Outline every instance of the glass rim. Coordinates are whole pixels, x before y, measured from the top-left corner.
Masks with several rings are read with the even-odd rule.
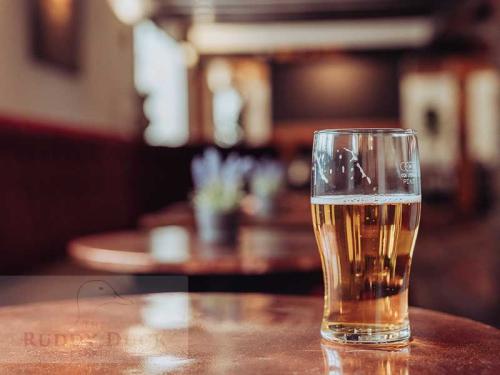
[[[347,134],[351,135],[356,134],[368,134],[372,135],[381,134],[410,135],[416,135],[417,133],[414,129],[392,128],[343,128],[341,129],[326,129],[318,130],[314,131],[314,134]]]

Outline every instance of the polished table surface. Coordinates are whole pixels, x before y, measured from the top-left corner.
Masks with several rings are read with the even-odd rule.
[[[412,307],[410,314],[413,338],[408,347],[397,350],[376,350],[353,346],[328,345],[319,339],[319,326],[322,309],[322,299],[312,297],[292,297],[250,294],[199,294],[167,293],[138,296],[104,296],[92,299],[82,299],[0,308],[0,373],[47,374],[159,374],[170,373],[193,374],[275,374],[279,373],[338,374],[498,374],[500,369],[500,330],[466,319]]]
[[[253,275],[266,274],[274,272],[305,271],[321,270],[320,258],[316,246],[312,227],[290,230],[250,226],[241,228],[238,243],[231,247],[208,245],[200,242],[194,230],[180,226],[165,226],[146,231],[135,231],[108,233],[83,237],[71,241],[68,247],[69,255],[79,263],[87,267],[97,270],[124,273],[168,273],[190,275],[213,274],[232,274]]]

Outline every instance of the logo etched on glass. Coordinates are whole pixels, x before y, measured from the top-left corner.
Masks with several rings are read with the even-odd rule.
[[[416,174],[417,169],[416,164],[413,162],[401,162],[400,165],[401,175],[401,179],[402,179],[404,184],[410,185],[415,183],[417,178],[417,172]]]

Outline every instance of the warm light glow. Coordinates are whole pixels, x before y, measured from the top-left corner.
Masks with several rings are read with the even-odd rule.
[[[168,355],[162,355],[160,356],[149,356],[144,359],[144,368],[146,373],[151,374],[157,374],[177,371],[181,371],[179,369],[186,366],[194,361],[194,359],[185,358]]]
[[[220,90],[228,88],[231,86],[232,78],[232,74],[233,74],[231,65],[226,59],[218,58],[211,61],[208,66],[207,71],[207,84],[210,90],[214,93]]]
[[[189,124],[188,113],[187,72],[184,51],[176,41],[151,21],[143,21],[134,27],[135,85],[138,92],[146,98],[144,104],[144,113],[149,122],[144,135],[146,142],[151,145],[180,146],[186,143],[189,137]]]
[[[196,66],[199,60],[199,56],[198,53],[192,43],[188,42],[182,42],[181,41],[180,46],[184,54],[185,62],[185,63],[188,68],[192,68]]]
[[[41,6],[47,17],[53,25],[58,26],[63,26],[68,23],[71,16],[72,6],[72,0],[43,0]]]
[[[149,1],[143,0],[107,0],[110,6],[118,19],[122,22],[131,25],[135,24],[144,18],[150,10],[150,5]]]
[[[145,328],[160,329],[184,329],[188,328],[191,316],[190,313],[190,303],[189,298],[186,294],[178,293],[171,293],[167,294],[158,294],[145,297],[146,303],[141,309],[141,315]]]
[[[233,84],[233,68],[227,60],[220,58],[211,61],[207,69],[207,84],[212,93],[212,106],[214,129],[214,140],[217,145],[224,147],[229,147],[234,145],[240,141],[242,137],[242,130],[239,123],[241,113],[243,106],[243,99],[240,92]]]
[[[276,22],[271,24],[249,23],[242,24],[230,23],[195,23],[189,31],[188,38],[200,53],[214,54],[221,53],[229,53],[270,52],[278,50],[308,50],[322,48],[341,48],[358,49],[375,48],[416,47],[425,45],[431,40],[435,29],[434,23],[430,19],[418,17],[410,18],[365,20],[283,22]]]

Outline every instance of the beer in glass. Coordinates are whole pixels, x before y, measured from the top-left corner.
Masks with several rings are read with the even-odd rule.
[[[348,130],[325,130],[314,133],[311,209],[315,235],[322,262],[325,291],[324,310],[321,334],[327,340],[338,342],[366,344],[404,343],[410,338],[410,328],[408,318],[408,284],[412,254],[418,230],[421,205],[419,161],[416,135],[412,130],[392,129],[352,129]]]

